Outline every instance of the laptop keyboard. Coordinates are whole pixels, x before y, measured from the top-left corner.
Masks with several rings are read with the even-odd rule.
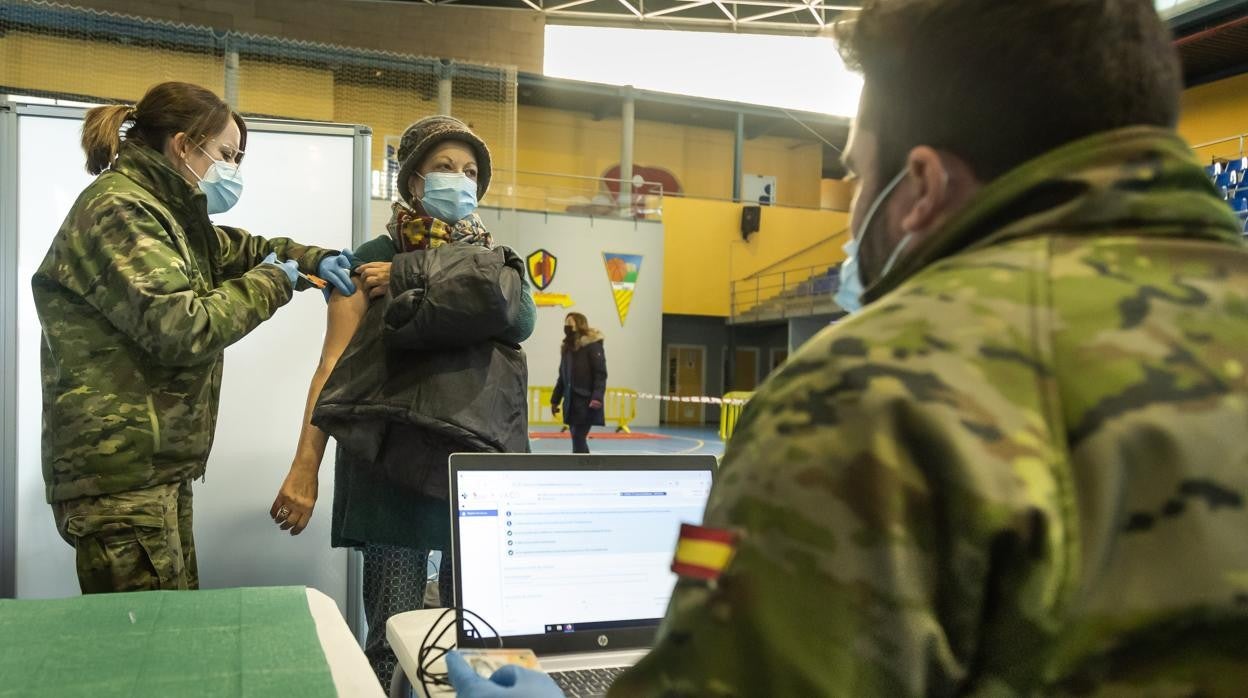
[[[552,672],[550,675],[568,698],[593,698],[605,696],[612,682],[625,671],[626,667],[612,667],[606,668],[556,672]]]

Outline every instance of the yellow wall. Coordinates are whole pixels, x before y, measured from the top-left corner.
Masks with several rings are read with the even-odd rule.
[[[521,105],[518,115],[518,139],[517,169],[522,171],[572,174],[587,177],[598,177],[620,161],[621,120],[614,118],[596,121],[586,114]],[[639,120],[635,125],[634,164],[638,166],[663,167],[674,174],[688,196],[727,199],[732,197],[733,135],[730,131]],[[777,176],[778,203],[789,206],[819,207],[822,151],[816,142],[772,137],[761,137],[746,142],[743,166],[746,173]]]
[[[1189,89],[1183,94],[1183,112],[1179,127],[1180,134],[1194,146],[1248,132],[1248,74],[1246,74]],[[1238,141],[1198,149],[1198,154],[1202,160],[1210,160],[1214,157],[1235,157],[1240,155]]]
[[[135,103],[152,85],[169,80],[188,81],[224,94],[224,70],[221,56],[55,37],[19,32],[0,34],[0,84],[20,91],[65,93]],[[243,60],[239,68],[239,110],[245,113],[282,117],[369,125],[373,130],[372,169],[384,169],[385,135],[400,136],[409,123],[436,112],[436,101],[424,99],[416,89],[397,91],[385,87],[337,82],[332,71],[275,62]],[[457,99],[457,112],[464,114],[479,114],[502,109],[498,104]],[[488,140],[499,140],[487,127],[481,133]]]
[[[849,211],[851,206],[855,188],[853,184],[846,180],[834,179],[824,179],[821,183],[821,203],[820,208],[841,211]]]
[[[269,36],[447,58],[481,64],[514,65],[525,71],[540,72],[543,64],[545,17],[539,13],[439,5],[416,2],[362,2],[355,0],[119,0],[72,0],[69,5],[132,16],[136,15],[183,24]]]
[[[239,92],[238,110],[245,113],[271,115],[309,120],[334,121],[337,98],[334,75],[331,70],[256,61],[244,61],[240,63],[238,84]]]
[[[714,316],[728,316],[731,282],[762,272],[769,273],[815,267],[823,269],[844,259],[841,249],[848,221],[846,213],[777,207],[763,208],[759,232],[751,236],[749,243],[742,241],[740,233],[741,204],[693,199],[669,198],[664,203],[665,263],[663,313]],[[802,251],[791,260],[786,258]]]
[[[196,83],[221,94],[224,78],[221,58],[213,55],[142,48],[10,31],[0,34],[0,83],[15,90],[46,91],[133,101],[139,99],[150,85],[167,80],[180,80]]]

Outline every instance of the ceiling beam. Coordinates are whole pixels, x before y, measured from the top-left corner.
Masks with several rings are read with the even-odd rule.
[[[819,13],[820,11],[815,8],[815,0],[809,0],[807,6],[816,23],[822,28],[825,24],[825,23],[822,17]]]
[[[767,19],[789,13],[797,12],[805,8],[798,6],[793,6],[769,11],[747,17],[741,19],[742,23],[747,24],[754,23],[760,20]]]
[[[570,8],[586,4],[597,1],[595,0],[573,0],[548,8],[544,11],[548,14],[553,13],[559,13]]]
[[[711,4],[711,0],[695,0],[682,5],[677,5],[644,14],[646,19],[651,19],[699,7],[702,7]]]
[[[643,14],[627,0],[619,0],[617,1],[627,9],[639,19],[644,19]]]
[[[651,29],[665,28],[678,29],[684,28],[716,31],[748,29],[751,33],[763,33],[794,36],[810,36],[826,30],[812,21],[804,11],[807,7],[800,4],[782,6],[795,15],[787,21],[756,20],[747,24],[740,17],[734,21],[724,16],[719,18],[689,17],[676,13],[663,15],[661,21],[651,22],[648,13],[643,13],[643,19],[621,9],[617,11],[585,11],[578,8],[557,12],[545,11],[544,16],[570,25]],[[481,6],[480,9],[515,12],[516,8]],[[773,7],[782,4],[773,2],[767,4]]]

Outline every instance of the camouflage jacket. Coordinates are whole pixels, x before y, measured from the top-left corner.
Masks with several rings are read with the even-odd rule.
[[[238,229],[213,226],[206,212],[206,197],[173,170],[159,152],[127,143],[112,169],[99,176],[77,199],[31,282],[42,329],[43,432],[42,459],[48,501],[58,501],[177,481],[202,474],[214,434],[224,348],[235,343],[292,298],[291,286],[282,269],[258,263],[270,252],[298,261],[303,271],[315,273],[317,263],[331,252],[281,239],[265,240]]]
[[[705,525],[739,532],[736,556],[713,584],[680,579],[654,651],[616,685],[614,695],[873,696],[1018,695],[1242,695],[1248,688],[1248,411],[1248,260],[1235,219],[1181,140],[1167,131],[1139,128],[1102,134],[1049,153],[988,184],[967,208],[870,290],[871,306],[813,338],[759,393],[744,413],[708,505]]]

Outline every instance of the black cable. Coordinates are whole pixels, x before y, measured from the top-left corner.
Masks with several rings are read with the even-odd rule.
[[[454,627],[454,621],[443,628],[436,638],[430,641],[438,627],[455,609],[451,608],[443,611],[430,627],[422,641],[418,654],[417,678],[427,695],[431,694],[431,686],[448,686],[449,682],[445,673],[436,674],[429,671],[429,667],[439,659],[445,656],[449,649],[439,646],[448,630]],[[435,657],[430,656],[436,649],[441,652]]]
[[[428,696],[434,687],[451,687],[448,672],[433,672],[429,670],[434,663],[445,658],[448,653],[455,648],[442,645],[447,633],[463,624],[470,628],[475,638],[479,640],[483,649],[486,645],[486,638],[469,616],[481,622],[491,633],[499,649],[504,648],[504,641],[495,628],[481,616],[469,610],[460,608],[447,608],[438,617],[429,628],[418,651],[417,679]],[[450,623],[443,624],[448,615],[453,615]],[[442,628],[438,631],[440,624]]]

